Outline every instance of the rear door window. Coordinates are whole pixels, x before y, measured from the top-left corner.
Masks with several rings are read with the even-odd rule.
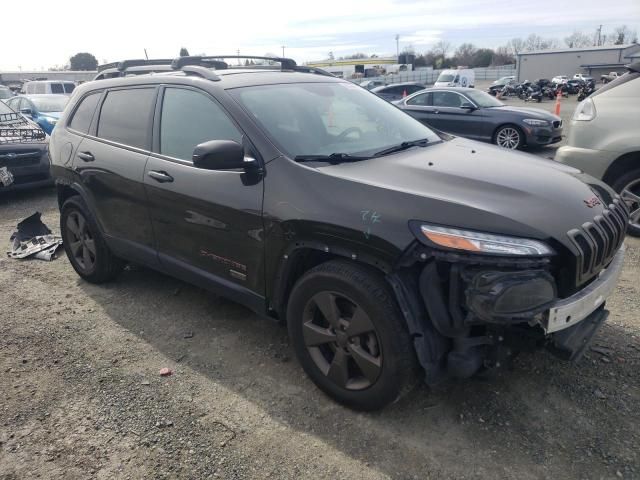
[[[424,87],[416,85],[409,85],[411,86],[407,86],[406,89],[407,94],[411,94],[424,89]]]
[[[136,88],[134,89],[109,91],[102,105],[97,132],[98,137],[125,145],[148,150],[149,145],[151,117],[155,96],[155,88]]]
[[[221,107],[211,98],[201,93],[192,90],[176,88],[167,88],[164,93],[160,129],[160,153],[172,157],[185,160],[191,160],[194,148],[201,143],[212,140],[232,140],[242,143],[242,134],[236,127]]]
[[[71,83],[64,83],[64,87],[65,93],[72,93],[75,88],[75,84]]]
[[[65,93],[63,87],[62,83],[51,83],[50,85],[51,93],[54,94],[61,94]]]
[[[69,124],[69,127],[82,133],[88,133],[93,116],[102,92],[97,92],[87,96],[82,99],[73,116]]]

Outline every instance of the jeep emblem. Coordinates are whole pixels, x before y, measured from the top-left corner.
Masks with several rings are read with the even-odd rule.
[[[601,205],[601,202],[596,196],[592,197],[593,198],[583,200],[587,207],[592,208],[598,205]]]

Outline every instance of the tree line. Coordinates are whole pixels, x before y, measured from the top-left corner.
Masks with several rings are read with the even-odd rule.
[[[513,38],[505,44],[494,49],[477,47],[472,43],[462,43],[456,48],[449,42],[442,40],[435,44],[432,48],[425,52],[419,53],[410,45],[404,48],[400,55],[400,63],[413,63],[414,67],[426,67],[431,66],[436,69],[449,68],[458,66],[479,67],[499,66],[515,64],[516,56],[520,53],[561,48],[580,48],[592,46],[615,45],[638,43],[638,36],[636,31],[631,29],[624,24],[607,33],[597,30],[591,34],[580,31],[575,31],[561,41],[556,38],[545,38],[535,34],[531,34],[525,38]],[[371,58],[376,58],[378,55],[368,55],[361,52],[337,58],[340,60]],[[333,53],[329,52],[329,58],[334,59]]]

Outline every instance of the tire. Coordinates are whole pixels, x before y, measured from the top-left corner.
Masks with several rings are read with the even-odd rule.
[[[501,147],[514,150],[522,148],[524,145],[524,135],[522,131],[516,125],[507,124],[499,127],[495,132],[493,138],[493,143]],[[511,143],[513,141],[507,140],[517,133],[517,138],[516,143]],[[512,146],[506,146],[508,145],[514,145]],[[502,144],[504,141],[504,145]]]
[[[640,168],[626,173],[617,178],[612,184],[612,188],[621,195],[621,196],[630,207],[631,213],[627,233],[633,236],[640,237]]]
[[[65,201],[61,209],[60,226],[64,248],[71,264],[80,277],[91,283],[99,284],[112,280],[120,273],[124,266],[124,262],[115,256],[107,246],[94,218],[83,200],[80,196],[73,196]]]
[[[397,400],[414,386],[417,378],[417,362],[412,342],[390,289],[380,274],[370,268],[346,261],[334,260],[317,266],[302,276],[295,285],[291,293],[287,310],[288,329],[298,360],[311,379],[319,388],[338,402],[354,409],[367,411],[379,409]],[[358,335],[348,335],[355,332],[366,332]]]

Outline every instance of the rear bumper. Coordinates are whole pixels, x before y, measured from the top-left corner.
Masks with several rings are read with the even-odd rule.
[[[46,146],[38,145],[39,155],[35,155],[31,158],[23,159],[18,159],[0,158],[0,167],[6,167],[14,178],[13,183],[7,186],[0,185],[0,192],[8,192],[45,186],[54,184],[50,174],[50,160]],[[19,146],[25,150],[31,150],[35,149],[33,145],[24,144]]]

